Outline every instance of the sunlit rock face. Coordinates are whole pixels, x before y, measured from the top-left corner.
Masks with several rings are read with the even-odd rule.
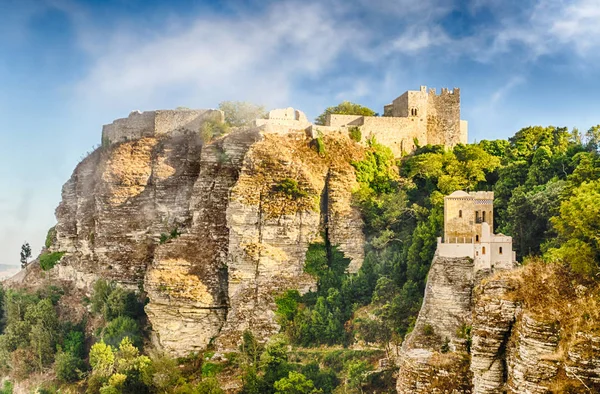
[[[243,330],[250,329],[263,341],[280,330],[275,319],[275,297],[289,288],[305,292],[316,286],[315,279],[304,272],[304,258],[309,245],[326,237],[352,260],[348,271],[356,272],[362,263],[364,239],[360,214],[351,204],[352,191],[357,187],[352,161],[361,159],[365,149],[340,132],[324,137],[329,152],[320,155],[311,147],[312,137],[303,129],[296,130],[290,125],[236,129],[207,143],[203,142],[198,126],[218,112],[197,111],[178,117],[171,114],[167,126],[156,120],[167,115],[156,112],[153,123],[141,112],[114,124],[130,125],[122,132],[111,129],[114,137],[83,160],[63,188],[62,200],[57,210],[56,242],[51,249],[67,252],[60,264],[53,269],[53,274],[89,291],[96,279],[103,278],[147,293],[149,301],[146,308],[155,344],[176,357],[203,350],[212,341],[222,350],[237,349]],[[287,178],[296,182],[302,194],[292,197],[277,187]],[[159,125],[162,132],[152,132]],[[178,127],[179,118],[186,121]]]
[[[442,259],[436,256],[429,273],[424,301],[414,329],[404,342],[398,362],[400,368],[397,386],[398,393],[473,393],[482,394],[503,393],[598,392],[600,388],[600,334],[600,316],[597,312],[597,290],[577,286],[561,267],[536,264],[514,270],[494,273],[481,273],[482,278],[470,276],[472,264],[471,259]]]

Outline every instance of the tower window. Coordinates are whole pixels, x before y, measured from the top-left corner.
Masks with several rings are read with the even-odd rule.
[[[479,242],[479,235],[476,235],[475,240],[476,238],[476,242]]]
[[[482,211],[482,221],[485,222],[486,222],[486,211]]]
[[[462,218],[462,210],[459,210],[459,218]]]
[[[503,253],[503,248],[501,247],[499,247],[499,254],[502,255]]]
[[[485,255],[486,252],[485,247],[486,246],[482,247],[482,255]]]

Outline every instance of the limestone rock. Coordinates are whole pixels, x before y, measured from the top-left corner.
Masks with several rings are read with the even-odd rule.
[[[98,149],[80,163],[63,189],[63,198],[57,210],[56,240],[53,250],[67,252],[51,274],[89,292],[96,278],[104,278],[133,289],[143,289],[148,295],[147,313],[154,343],[174,356],[183,356],[193,351],[202,351],[213,339],[222,350],[237,350],[242,332],[250,328],[262,342],[279,330],[275,317],[275,297],[290,288],[305,292],[316,286],[315,279],[304,272],[305,253],[310,243],[321,240],[326,236],[352,259],[350,270],[356,271],[363,260],[362,219],[349,200],[356,181],[351,161],[362,158],[363,149],[344,135],[327,136],[333,151],[323,157],[311,148],[306,133],[288,127],[286,132],[271,133],[261,128],[239,129],[205,144],[196,131],[198,124],[210,115],[223,115],[218,111],[185,111],[179,117],[169,112],[157,111],[151,115],[134,113],[128,118],[115,123],[107,129],[116,140]],[[286,179],[298,183],[299,195],[290,195],[277,186]],[[300,111],[285,111],[296,123],[307,120]],[[124,122],[129,128],[117,127]]]

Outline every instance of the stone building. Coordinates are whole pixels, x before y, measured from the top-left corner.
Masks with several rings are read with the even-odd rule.
[[[408,91],[398,97],[390,104],[384,107],[384,117],[330,114],[326,120],[326,126],[333,129],[346,129],[352,127],[360,127],[363,138],[375,137],[377,141],[389,147],[398,158],[401,154],[412,152],[416,147],[416,143],[422,146],[429,144],[441,144],[449,147],[462,143],[467,144],[468,125],[466,121],[460,119],[460,89],[454,88],[451,92],[446,88],[442,88],[441,93],[437,95],[435,89],[429,89],[425,86],[421,86],[419,91]]]
[[[277,109],[271,110],[265,119],[255,119],[253,126],[265,133],[285,133],[302,130],[313,138],[321,134],[341,132],[348,133],[352,127],[360,127],[363,143],[373,137],[380,143],[389,147],[397,158],[416,149],[416,145],[439,144],[451,147],[460,143],[467,143],[467,122],[460,119],[460,91],[457,87],[450,91],[444,87],[439,95],[432,89],[421,86],[419,91],[407,91],[384,108],[384,116],[363,116],[330,114],[326,119],[325,125],[313,125],[303,112],[293,108]],[[152,136],[199,133],[203,122],[224,122],[223,111],[206,109],[175,109],[177,110],[133,111],[127,118],[119,119],[103,127],[102,144],[117,143]]]
[[[512,237],[493,233],[493,192],[472,192],[457,191],[444,198],[444,236],[439,238],[437,248],[440,257],[469,257],[474,259],[475,270],[490,269],[510,269],[514,267],[516,260],[516,256],[512,249]]]

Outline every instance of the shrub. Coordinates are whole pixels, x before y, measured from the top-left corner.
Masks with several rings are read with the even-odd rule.
[[[314,139],[314,148],[319,155],[319,156],[324,157],[326,154],[326,149],[325,144],[322,137],[318,137]]]
[[[354,126],[349,128],[349,137],[353,140],[357,142],[360,142],[362,138],[362,133],[360,127],[356,126]]]
[[[160,235],[159,242],[160,244],[164,244],[169,240],[169,236],[165,233],[161,233]]]
[[[128,337],[134,345],[139,348],[141,345],[142,340],[139,325],[135,320],[127,316],[120,316],[108,323],[104,329],[102,334],[102,338],[105,343],[113,347],[117,347],[125,337]]]
[[[204,122],[200,128],[200,136],[204,143],[208,143],[215,138],[219,137],[229,132],[229,126],[227,123],[223,123],[219,121],[211,120],[207,120],[209,121]]]
[[[64,339],[63,347],[63,351],[77,357],[81,358],[84,356],[85,348],[84,340],[84,336],[83,332],[79,331],[69,331],[66,335]]]
[[[92,311],[96,313],[103,312],[108,297],[112,292],[115,288],[114,282],[108,282],[102,279],[99,279],[94,283],[92,297],[91,299]]]
[[[308,193],[300,188],[298,183],[296,180],[289,178],[285,178],[272,188],[277,192],[280,192],[291,198],[295,200],[300,198],[307,197]]]
[[[128,316],[134,318],[139,317],[142,307],[135,294],[131,291],[118,287],[117,286],[109,295],[106,300],[104,311],[104,315],[107,321],[120,316]]]
[[[13,394],[13,385],[11,381],[5,380],[3,386],[0,390],[0,394]]]
[[[203,379],[196,387],[193,392],[193,394],[224,394],[225,392],[221,389],[218,381],[214,378],[209,378],[207,379]]]
[[[54,369],[56,373],[57,378],[62,382],[67,383],[76,381],[80,378],[84,369],[84,364],[82,359],[71,353],[67,352],[61,352],[56,355]]]
[[[425,336],[431,336],[434,334],[434,330],[431,324],[425,324],[423,327],[423,331],[422,331]]]
[[[45,241],[45,246],[46,248],[50,248],[54,243],[56,239],[56,230],[55,225],[48,230]]]
[[[65,252],[55,252],[51,253],[45,253],[41,255],[39,259],[41,268],[45,271],[52,269],[60,260],[63,256]]]

